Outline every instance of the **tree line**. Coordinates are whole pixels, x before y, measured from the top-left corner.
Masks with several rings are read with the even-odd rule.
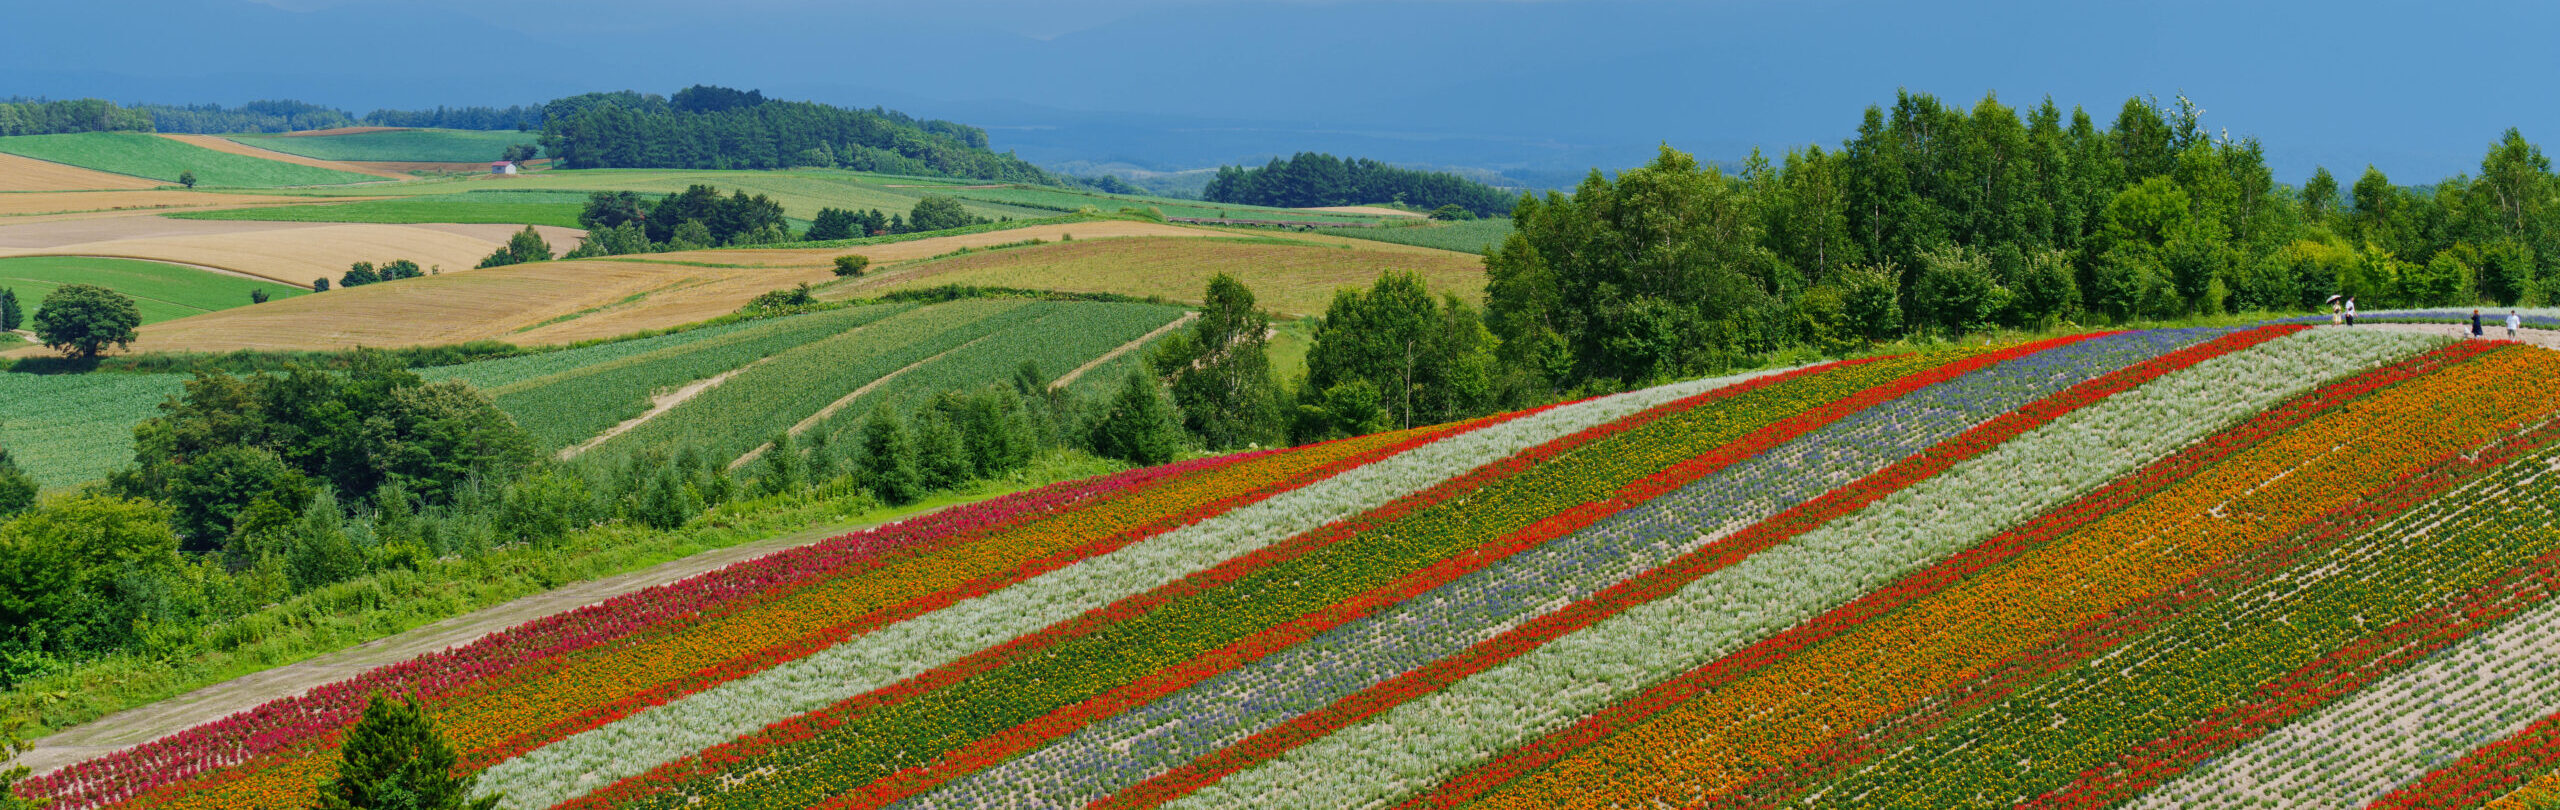
[[[133,109],[122,108],[110,102],[96,99],[49,101],[42,99],[12,98],[0,103],[0,136],[55,134],[108,131],[151,131],[153,124],[149,115]]]
[[[858,110],[813,103],[767,99],[759,92],[695,85],[670,98],[634,92],[594,93],[555,100],[546,105],[542,147],[566,168],[772,169],[798,167],[842,168],[887,173],[965,177],[1017,182],[1054,183],[1048,174],[1017,157],[989,151],[984,131],[947,121],[921,120],[883,109]]]
[[[1399,168],[1369,159],[1343,159],[1323,153],[1300,153],[1287,160],[1275,158],[1261,168],[1222,166],[1201,195],[1206,202],[1283,207],[1326,207],[1393,202],[1423,209],[1455,206],[1477,216],[1503,216],[1509,213],[1515,200],[1510,192],[1452,174]]]

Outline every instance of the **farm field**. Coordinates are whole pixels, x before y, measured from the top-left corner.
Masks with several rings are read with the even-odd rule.
[[[739,190],[768,196],[784,206],[787,215],[798,220],[811,220],[821,208],[872,209],[905,214],[926,194],[948,193],[937,187],[911,187],[912,181],[902,178],[832,170],[736,171],[624,169],[552,170],[507,177],[483,175],[455,178],[411,181],[398,186],[396,193],[406,195],[454,194],[494,188],[560,191],[636,191],[654,196],[679,192],[694,184],[712,185],[725,193]],[[1059,211],[965,200],[963,207],[978,216],[990,218],[1034,219],[1055,216]],[[297,194],[355,196],[386,193],[379,187],[298,189]]]
[[[257,159],[291,164],[332,171],[366,175],[385,179],[402,180],[409,178],[398,172],[362,164],[325,160],[294,154],[274,151],[215,135],[166,133],[160,133],[161,137],[213,151]]]
[[[183,171],[193,171],[202,187],[263,188],[381,182],[382,177],[319,168],[216,151],[151,134],[112,132],[0,137],[0,151],[105,172],[149,178],[175,184]]]
[[[251,304],[251,290],[262,290],[276,300],[309,293],[307,288],[224,275],[193,268],[146,261],[68,257],[29,257],[25,258],[0,258],[0,287],[13,290],[31,315],[39,301],[63,284],[84,283],[107,287],[135,298],[145,323],[153,323]]]
[[[1141,239],[1083,240],[974,254],[902,266],[829,288],[833,296],[871,296],[888,290],[951,284],[1110,293],[1175,300],[1195,300],[1211,276],[1224,271],[1252,286],[1262,307],[1293,315],[1321,314],[1337,288],[1372,284],[1384,270],[1420,272],[1433,291],[1452,293],[1471,300],[1480,299],[1484,285],[1480,257],[1460,253],[1364,249],[1347,245],[1323,245],[1283,238]]]
[[[0,154],[0,192],[61,191],[117,189],[137,190],[155,188],[165,184],[153,179],[103,172],[11,154]]]
[[[230,135],[226,138],[262,149],[331,161],[358,162],[401,162],[456,163],[475,162],[485,165],[498,159],[508,146],[536,142],[540,133],[428,129],[377,129],[358,132]]]
[[[577,230],[587,194],[570,192],[519,191],[510,189],[332,204],[311,204],[171,214],[173,218],[210,220],[371,223],[392,224],[456,223],[465,224],[530,224]],[[554,245],[555,249],[564,252],[572,245]]]
[[[1168,217],[1191,218],[1356,223],[1377,221],[1381,215],[1369,212],[1351,212],[1220,204],[1178,199],[1107,194],[1071,189],[1018,185],[996,188],[967,188],[950,191],[951,195],[962,199],[1046,209],[1056,212],[1072,212],[1088,205],[1107,213],[1124,207],[1155,208]]]
[[[39,218],[59,219],[61,215],[132,215],[150,211],[200,210],[232,207],[269,206],[299,202],[299,198],[286,196],[163,189],[138,190],[106,188],[98,190],[0,193],[0,221],[0,225],[14,225],[35,221]]]
[[[0,447],[6,447],[14,461],[48,490],[66,488],[103,479],[110,470],[133,462],[133,426],[157,413],[157,405],[181,391],[187,374],[82,374],[48,375],[0,372]]]
[[[876,405],[900,406],[942,389],[969,389],[1010,379],[1021,359],[1082,364],[1179,316],[1171,307],[982,299],[915,308],[898,307],[885,316],[851,324],[844,331],[778,353],[602,445],[597,452],[676,454],[692,448],[720,460],[739,460],[785,429],[799,434],[828,425],[829,411],[852,424]],[[1028,354],[995,355],[996,350],[1020,351],[1035,344],[1041,348]]]
[[[1334,233],[1340,237],[1410,245],[1479,255],[1488,248],[1497,247],[1513,232],[1513,222],[1506,217],[1449,223],[1433,223],[1428,225],[1366,229],[1342,229]]]
[[[489,392],[497,404],[532,434],[545,450],[555,451],[582,443],[649,409],[654,394],[731,372],[786,351],[911,309],[910,305],[891,304],[739,323],[547,353],[423,370],[422,377],[466,381]]]
[[[421,225],[258,223],[241,222],[222,229],[191,229],[171,235],[150,235],[24,248],[0,248],[0,255],[96,256],[142,259],[206,266],[307,288],[314,278],[338,279],[354,261],[382,262],[406,258],[428,268],[441,267],[447,272],[470,269],[507,239],[518,228],[508,225]],[[548,227],[543,235],[559,251],[575,244],[580,231]]]
[[[2559,776],[2560,684],[2535,674],[2560,647],[2560,607],[2547,583],[2560,551],[2560,355],[2525,345],[2390,332],[2275,325],[2090,334],[1854,360],[1691,381],[1455,424],[1196,461],[1065,484],[847,536],[549,618],[32,780],[60,808],[261,806],[289,800],[334,768],[337,736],[370,691],[413,691],[504,807],[1166,807],[1947,806],[2003,795],[2045,807],[2480,806]],[[1048,317],[1030,303],[980,301],[901,311],[813,344],[771,383],[835,390],[892,357],[854,347],[864,336],[944,347]]]

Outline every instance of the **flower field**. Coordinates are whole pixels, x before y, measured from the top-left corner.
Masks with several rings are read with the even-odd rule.
[[[372,692],[416,695],[501,807],[921,808],[1040,807],[2530,807],[2560,787],[2560,355],[2518,344],[2283,324],[2246,328],[2116,332],[1870,358],[1684,382],[1435,427],[1191,461],[1047,487],[806,546],[538,621],[48,774],[26,784],[61,809],[295,807],[336,768],[338,736]],[[1142,332],[1156,312],[1021,310],[1017,304],[958,321],[889,311],[851,333],[913,334],[898,352],[813,343],[813,361],[742,383],[824,382],[811,407],[846,390],[836,376],[940,353],[1019,320]],[[748,435],[710,411],[656,429]],[[496,384],[538,391],[548,373],[531,366]]]

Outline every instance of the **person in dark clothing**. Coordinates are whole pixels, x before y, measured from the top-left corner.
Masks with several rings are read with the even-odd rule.
[[[2484,337],[2483,325],[2481,315],[2479,310],[2475,309],[2471,316],[2471,335],[2475,338],[2479,338]]]

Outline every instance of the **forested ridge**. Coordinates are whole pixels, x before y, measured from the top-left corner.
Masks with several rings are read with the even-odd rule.
[[[1275,158],[1259,169],[1223,165],[1209,182],[1201,197],[1210,202],[1281,207],[1324,207],[1394,202],[1423,209],[1457,206],[1475,216],[1507,215],[1513,203],[1510,192],[1452,174],[1400,168],[1369,159],[1344,159],[1321,153],[1300,153],[1287,160]]]
[[[1048,174],[1013,155],[991,152],[983,130],[946,121],[922,120],[884,109],[854,110],[814,103],[769,100],[759,92],[695,85],[669,98],[633,92],[594,93],[555,100],[545,107],[544,150],[568,168],[768,169],[794,167],[821,167],[1043,183],[1055,182]]]

